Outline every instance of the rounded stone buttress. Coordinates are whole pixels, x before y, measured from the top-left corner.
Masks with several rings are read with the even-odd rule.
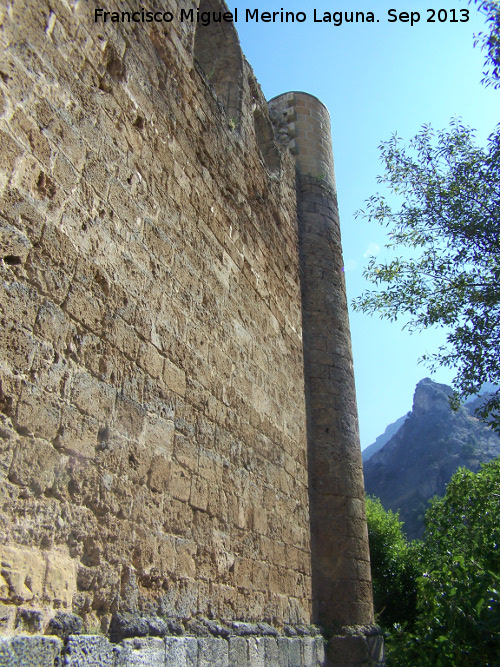
[[[296,157],[299,224],[299,247],[301,267],[304,358],[307,408],[312,549],[313,603],[314,621],[326,627],[369,626],[373,623],[373,609],[367,528],[365,515],[363,474],[359,437],[351,344],[339,223],[329,113],[325,106],[314,96],[301,92],[289,92],[274,98],[268,104],[280,140],[287,145]]]

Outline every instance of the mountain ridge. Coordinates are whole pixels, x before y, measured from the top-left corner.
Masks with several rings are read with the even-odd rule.
[[[425,378],[416,385],[412,409],[394,435],[377,451],[369,458],[364,460],[365,489],[368,494],[379,497],[384,507],[399,512],[409,539],[422,536],[424,528],[423,517],[429,500],[435,495],[444,496],[446,485],[456,470],[462,465],[476,472],[482,464],[500,455],[500,437],[485,423],[474,416],[474,412],[481,400],[474,400],[462,406],[455,412],[450,409],[449,398],[453,392],[452,387],[434,382],[429,378]]]
[[[370,458],[386,444],[397,432],[406,420],[410,413],[409,412],[387,426],[383,434],[379,435],[376,439],[375,442],[366,447],[362,452],[363,463]]]

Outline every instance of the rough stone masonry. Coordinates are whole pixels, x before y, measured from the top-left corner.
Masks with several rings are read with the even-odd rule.
[[[0,0],[0,540],[0,665],[149,665],[254,667],[383,664],[383,648],[374,622],[353,374],[328,112],[317,99],[305,93],[287,93],[267,103],[240,48],[233,22],[177,21],[180,11],[229,12],[222,0],[142,1],[141,8],[173,15],[171,22],[94,21],[99,2],[91,0]],[[136,0],[106,1],[105,11],[135,12]]]

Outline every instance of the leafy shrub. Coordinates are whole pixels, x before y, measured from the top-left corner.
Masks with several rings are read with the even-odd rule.
[[[373,586],[374,604],[378,622],[386,627],[392,627],[394,623],[406,622],[411,626],[415,620],[416,610],[416,578],[418,574],[418,543],[408,543],[402,531],[402,524],[398,514],[384,509],[379,499],[367,497],[366,504]]]
[[[387,632],[388,663],[392,667],[426,667],[430,665],[438,667],[454,667],[462,664],[478,667],[500,666],[500,458],[485,465],[475,474],[464,468],[459,469],[448,484],[445,498],[434,500],[426,514],[426,529],[423,542],[419,547],[418,566],[422,574],[417,579],[416,617],[412,626],[412,618],[403,607],[397,620]],[[393,529],[389,531],[388,544],[393,540]]]

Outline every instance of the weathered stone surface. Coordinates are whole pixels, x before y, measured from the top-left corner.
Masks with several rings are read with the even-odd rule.
[[[137,644],[126,641],[117,660],[156,661],[161,642],[152,639],[175,631],[164,618],[209,634],[198,638],[198,666],[228,664],[229,630],[245,639],[249,660],[259,663],[274,644],[261,641],[286,625],[300,626],[293,639],[278,637],[277,650],[289,667],[296,659],[303,627],[314,621],[312,605],[326,626],[335,617],[348,624],[370,622],[372,614],[360,467],[356,457],[357,435],[355,399],[328,117],[319,100],[302,93],[287,93],[269,107],[240,49],[233,23],[217,29],[177,18],[185,0],[160,0],[176,19],[157,27],[94,21],[93,6],[78,2],[14,0],[2,17],[0,184],[0,506],[0,602],[31,610],[41,630],[65,635],[73,624],[51,619],[58,610],[81,615],[86,630],[101,626],[115,640],[142,635]],[[310,494],[315,497],[314,542],[317,553],[311,551]],[[227,10],[222,0],[204,0],[200,9]],[[18,621],[7,615],[1,631],[11,631]],[[105,9],[121,11],[123,3],[110,0]],[[294,153],[301,175],[298,190]],[[312,400],[306,407],[305,380]]]
[[[37,609],[18,607],[16,611],[15,620],[15,630],[21,633],[40,633],[43,629],[43,613]]]
[[[248,644],[247,639],[243,637],[229,637],[229,665],[241,665],[241,667],[249,667]]]
[[[198,667],[212,667],[213,665],[217,665],[221,667],[229,667],[229,649],[228,642],[222,639],[212,638],[198,638]]]
[[[115,658],[116,656],[114,648],[107,638],[100,636],[83,636],[72,636],[68,639],[65,650],[64,663],[68,667],[115,667]]]
[[[15,547],[8,545],[0,545],[0,594],[2,599],[18,603],[35,601],[42,602],[50,601],[60,604],[67,608],[71,606],[72,596],[76,590],[76,578],[74,564],[71,558],[63,553],[52,551],[38,551],[32,548]]]
[[[3,634],[10,634],[14,631],[14,627],[16,612],[16,607],[10,605],[6,605],[0,604],[0,632]]]
[[[54,667],[59,657],[62,646],[62,642],[57,638],[47,637],[34,637],[24,636],[22,637],[5,637],[0,638],[0,667]]]
[[[327,661],[325,641],[323,637],[316,637],[314,641],[315,641],[315,648],[316,664],[320,667],[326,667]]]
[[[316,639],[290,639],[265,636],[239,637],[233,636],[227,639],[185,637],[147,638],[126,639],[119,644],[112,645],[106,637],[85,635],[70,636],[64,644],[58,638],[38,637],[0,637],[0,667],[57,667],[64,664],[68,667],[179,667],[286,667],[299,664],[303,667],[326,667],[337,664],[344,664],[346,650],[343,642],[338,657],[334,657],[332,663],[327,662],[323,652],[315,648]],[[383,644],[379,635],[367,637],[349,637],[356,645],[352,655],[368,655],[373,665],[383,665]],[[298,663],[294,641],[302,653],[302,661]],[[363,648],[359,651],[358,642]]]
[[[266,636],[263,641],[264,645],[265,659],[265,664],[270,664],[279,665],[279,655],[278,646],[276,638]]]
[[[71,635],[76,635],[81,632],[83,623],[81,617],[71,613],[57,612],[55,616],[49,621],[47,634],[56,635],[63,639],[67,638]]]
[[[259,634],[266,636],[275,636],[275,637],[279,634],[278,630],[274,627],[266,623],[258,623]]]
[[[338,664],[368,664],[377,667],[383,667],[385,661],[383,639],[382,635],[375,629],[369,629],[360,632],[341,636],[334,636],[329,640],[327,653],[329,658],[334,665],[336,660]]]
[[[291,638],[289,641],[289,667],[302,667],[302,646],[303,640],[296,638]]]
[[[27,3],[28,12],[16,9],[5,17],[7,86],[0,84],[5,101],[13,111],[2,129],[0,194],[4,218],[0,219],[1,307],[5,325],[0,336],[2,368],[2,414],[16,421],[12,436],[1,436],[0,467],[8,472],[7,495],[18,499],[4,506],[5,543],[41,548],[42,527],[27,525],[22,509],[28,498],[58,498],[53,521],[61,523],[54,546],[71,551],[75,572],[87,567],[86,586],[61,594],[61,578],[54,569],[41,596],[24,591],[22,574],[15,594],[20,602],[47,597],[69,609],[73,593],[79,610],[85,597],[87,627],[98,625],[119,598],[119,611],[159,612],[166,591],[168,615],[187,620],[231,602],[236,611],[220,618],[279,623],[297,612],[304,623],[310,621],[311,589],[309,580],[292,594],[292,580],[307,568],[308,540],[307,464],[294,161],[276,148],[266,102],[239,50],[236,33],[230,24],[220,35],[177,20],[181,3],[171,3],[175,19],[165,34],[129,31],[127,45],[120,27],[108,21],[102,43],[88,25],[95,25],[90,7]],[[304,561],[281,564],[280,604],[267,598],[268,563],[278,558],[274,543],[302,550]],[[255,544],[242,567],[233,567],[238,546],[248,540]],[[137,570],[135,585],[121,586],[121,563]],[[192,43],[203,67],[215,70],[209,82],[193,59]],[[28,36],[36,51],[19,51],[15,45]],[[221,104],[213,97],[213,89],[237,97]],[[197,592],[209,584],[211,593],[204,601]],[[81,508],[66,521],[67,506]],[[250,473],[263,481],[257,487],[250,482]],[[24,86],[13,85],[20,75]]]
[[[248,651],[249,667],[265,667],[265,645],[262,637],[250,637],[246,640],[248,645]]]
[[[367,636],[367,639],[366,639],[368,646],[369,657],[372,662],[372,664],[378,667],[383,667],[385,664],[385,653],[384,640],[382,634],[376,634],[378,635]]]
[[[256,635],[260,634],[258,624],[254,624],[235,621],[231,625],[234,632],[237,636],[243,636],[241,637],[247,636]]]
[[[157,616],[134,613],[123,612],[113,614],[109,628],[109,635],[112,642],[119,642],[126,638],[152,636],[162,637],[169,634],[169,626],[167,622]]]
[[[289,667],[290,647],[290,639],[282,637],[278,637],[277,641],[278,657],[278,663],[279,667]]]
[[[303,667],[316,667],[317,663],[316,658],[316,653],[315,640],[311,637],[303,637],[301,643],[302,657],[302,661]]]
[[[197,667],[198,663],[198,642],[196,638],[190,637],[168,637],[165,639],[166,649],[166,655],[165,659],[167,667],[173,666],[174,667]]]
[[[165,647],[164,643],[161,639],[153,638],[138,638],[134,639],[126,639],[116,651],[116,658],[115,667],[165,667]]]

